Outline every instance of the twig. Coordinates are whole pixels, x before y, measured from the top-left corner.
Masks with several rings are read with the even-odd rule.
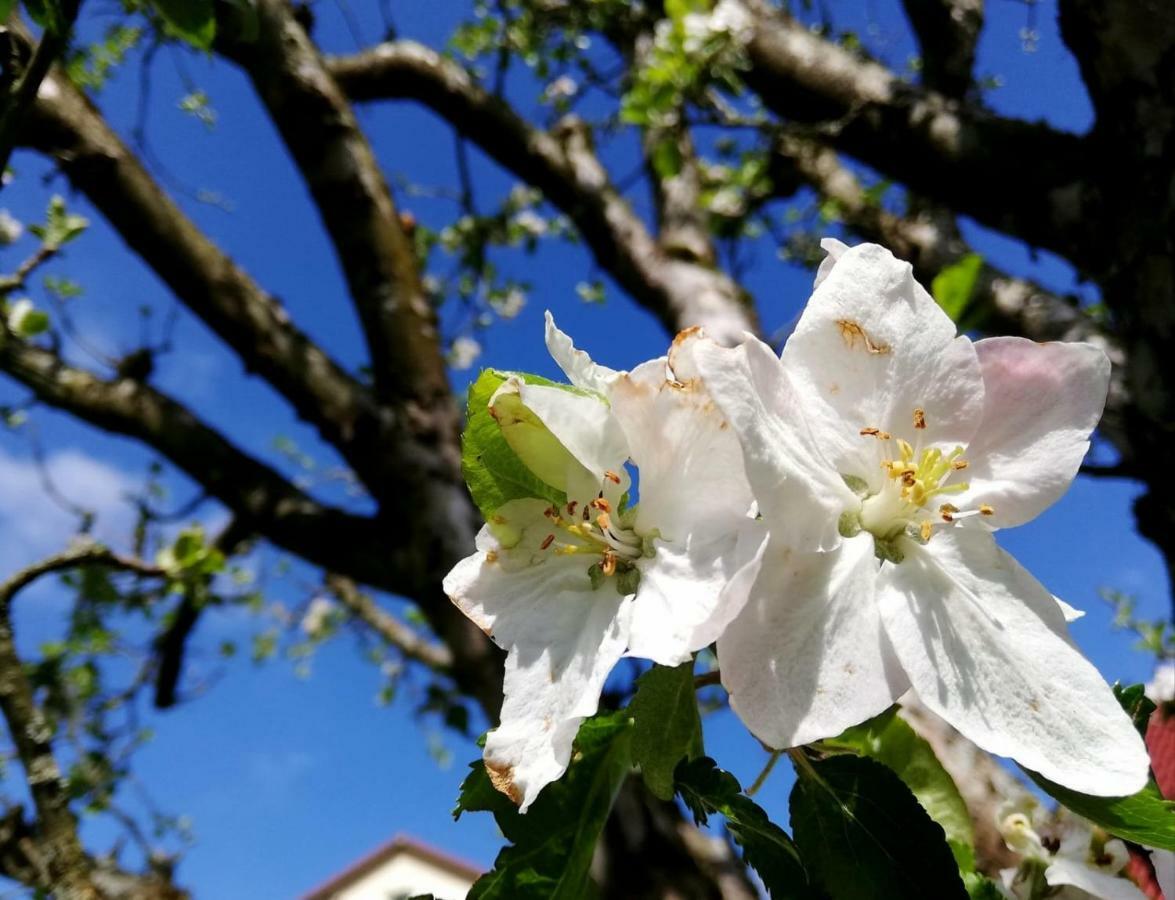
[[[18,571],[0,584],[0,610],[8,608],[16,594],[44,575],[88,565],[98,565],[135,573],[145,577],[161,577],[166,574],[162,568],[139,558],[122,555],[100,545],[91,543],[84,546],[68,550],[45,558]]]
[[[763,769],[752,784],[745,792],[748,797],[752,797],[760,790],[775,766],[783,752],[782,750],[773,750],[770,755]]]
[[[326,585],[339,602],[357,618],[372,628],[379,637],[409,658],[421,663],[438,672],[446,672],[453,666],[452,652],[444,645],[430,642],[377,606],[370,596],[362,592],[351,579],[335,574],[327,574]]]
[[[59,245],[53,244],[42,244],[37,251],[25,260],[12,275],[0,277],[0,296],[4,296],[24,286],[29,275],[37,268],[52,258],[60,249]]]
[[[720,684],[720,670],[714,670],[696,676],[694,680],[694,685],[696,690],[709,686]]]

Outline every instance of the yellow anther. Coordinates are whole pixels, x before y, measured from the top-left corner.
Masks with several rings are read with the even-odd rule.
[[[610,503],[604,497],[597,497],[590,502],[590,506],[606,513],[611,511]]]
[[[926,429],[925,411],[920,407],[916,407],[913,412],[914,427],[917,429]]]
[[[611,527],[610,516],[605,512],[601,512],[596,518],[596,522],[602,531],[608,531]]]
[[[969,465],[968,461],[962,458],[958,458],[951,462],[951,468],[958,471],[966,469]]]
[[[875,427],[867,427],[861,429],[859,433],[862,436],[870,436],[878,438],[880,440],[891,440],[891,435],[887,432],[883,431]]]
[[[919,531],[921,537],[924,542],[929,541],[932,533],[932,524],[929,520],[921,522]]]
[[[994,509],[992,506],[985,504],[980,504],[978,508],[981,515],[986,516],[990,516],[994,514]]]

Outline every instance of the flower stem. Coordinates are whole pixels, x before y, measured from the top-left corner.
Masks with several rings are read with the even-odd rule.
[[[745,792],[748,797],[754,796],[761,788],[767,779],[783,752],[780,750],[773,750],[766,763],[763,769],[750,787]]]

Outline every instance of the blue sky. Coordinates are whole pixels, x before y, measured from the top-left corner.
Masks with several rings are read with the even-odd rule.
[[[263,625],[239,610],[205,616],[192,660],[202,695],[168,714],[148,716],[157,738],[138,755],[135,773],[160,809],[191,817],[196,840],[180,867],[179,879],[200,897],[294,897],[396,833],[404,831],[484,865],[491,861],[500,843],[491,819],[468,815],[454,825],[449,814],[458,783],[476,747],[413,715],[422,683],[407,684],[391,707],[376,704],[383,678],[347,634],[321,647],[304,679],[289,660],[221,662],[214,651],[220,640],[246,640]],[[294,319],[348,366],[362,363],[360,340],[342,278],[303,185],[241,74],[225,64],[165,49],[151,68],[148,135],[153,157],[166,163],[156,174],[170,190],[182,185],[217,193],[231,209],[180,196],[183,208],[260,283],[284,301]],[[1101,585],[1138,594],[1141,614],[1160,617],[1166,610],[1167,584],[1158,554],[1134,534],[1129,507],[1139,489],[1129,482],[1080,479],[1066,498],[1034,523],[1001,535],[1001,542],[1054,592],[1090,613],[1073,627],[1075,638],[1109,680],[1146,680],[1151,662],[1131,649],[1131,637],[1110,632],[1108,611],[1096,594]],[[556,243],[533,256],[501,256],[500,266],[535,287],[522,314],[480,336],[486,350],[479,364],[556,374],[541,346],[541,311],[551,307],[564,328],[606,365],[625,367],[662,351],[666,337],[652,318],[611,289],[603,306],[585,304],[575,295],[576,284],[599,276],[581,250]],[[155,384],[177,395],[247,449],[293,475],[297,474],[272,444],[282,434],[328,466],[334,459],[263,384],[249,377],[201,324],[181,313],[176,334],[178,351],[160,361]],[[1055,29],[1055,3],[1038,3],[1036,50],[1024,52],[1020,33],[1029,15],[1022,2],[992,0],[978,69],[1005,82],[988,97],[997,110],[1079,131],[1091,123],[1090,105]],[[128,351],[137,341],[140,305],[170,310],[169,294],[82,199],[69,199],[94,227],[46,272],[77,279],[86,289],[73,314],[92,343],[111,356]],[[131,521],[120,498],[139,481],[151,457],[133,443],[97,433],[62,416],[39,410],[33,416],[62,491],[102,510],[101,533],[117,538]],[[0,432],[0,563],[6,572],[60,546],[70,519],[43,496],[22,435]],[[386,104],[359,112],[388,175],[439,187],[455,184],[452,131],[416,106]],[[812,277],[761,250],[746,277],[768,333],[795,319]],[[854,28],[891,64],[902,68],[914,48],[892,1],[832,4],[838,23]],[[1071,270],[1060,261],[964,223],[975,246],[999,264],[1058,288],[1075,289]],[[28,223],[39,220],[51,191],[69,192],[61,178],[44,185],[45,162],[18,152],[16,181],[0,195],[0,205]],[[727,712],[707,722],[708,750],[747,784],[762,766],[764,753]],[[66,595],[49,584],[21,597],[17,623],[21,646],[29,651],[61,631]],[[465,4],[391,3],[401,33],[438,46]],[[101,107],[123,135],[131,133],[141,90],[136,62],[122,71],[100,96]],[[307,601],[313,575],[296,567],[266,582],[267,598],[296,608]],[[355,48],[337,3],[316,3],[321,43],[336,52]],[[189,79],[209,94],[219,120],[212,131],[177,109]],[[514,182],[474,152],[479,199],[488,210]],[[788,780],[781,767],[758,798],[779,820],[785,819]],[[402,204],[436,227],[456,212],[448,202],[411,197]],[[619,140],[604,149],[614,173],[628,174],[638,162],[632,140]],[[379,4],[354,2],[353,11],[364,41],[380,35]],[[509,84],[511,96],[533,110],[534,82],[519,74]],[[0,265],[10,271],[33,246],[29,239],[0,253]],[[110,824],[88,820],[85,830],[97,849],[112,840]],[[93,3],[84,28],[92,36],[104,28],[103,4]],[[175,506],[194,492],[185,478],[168,477]],[[428,747],[442,741],[454,763],[438,766]],[[0,403],[24,396],[7,381],[0,382]],[[209,505],[198,516],[212,524],[224,515]],[[452,376],[460,390],[473,373]],[[252,562],[272,564],[277,554],[267,553]]]

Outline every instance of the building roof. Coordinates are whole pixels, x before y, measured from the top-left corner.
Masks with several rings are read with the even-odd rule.
[[[411,837],[401,834],[394,837],[361,858],[339,873],[302,896],[299,900],[327,900],[337,893],[355,884],[399,855],[409,855],[459,877],[474,881],[484,872],[480,867],[428,845]]]

